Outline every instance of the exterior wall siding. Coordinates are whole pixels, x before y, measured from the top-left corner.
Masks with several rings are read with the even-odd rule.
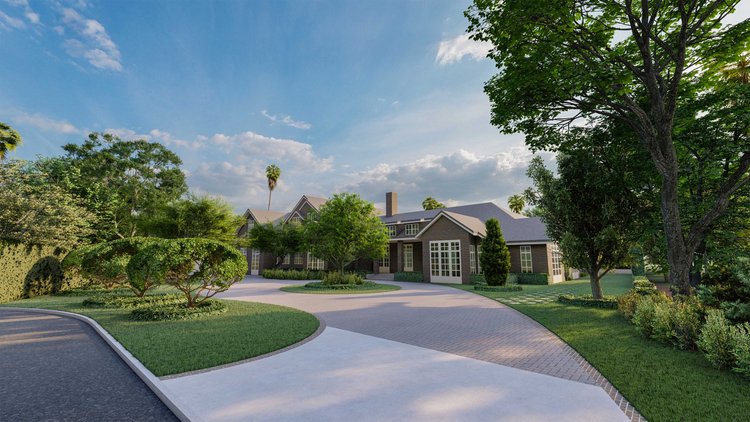
[[[431,282],[430,259],[430,255],[429,246],[431,241],[460,240],[460,245],[461,279],[462,284],[470,284],[470,247],[473,236],[446,218],[440,218],[421,236],[422,244],[422,270],[425,281]]]

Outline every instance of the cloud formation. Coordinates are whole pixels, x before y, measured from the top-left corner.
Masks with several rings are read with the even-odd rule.
[[[312,128],[312,126],[310,123],[303,121],[298,121],[294,120],[291,116],[287,115],[272,115],[267,112],[267,110],[262,110],[261,114],[273,123],[279,123],[283,124],[287,126],[305,130]]]
[[[55,120],[40,114],[31,114],[24,112],[17,112],[13,114],[12,121],[16,124],[26,124],[46,132],[51,132],[65,134],[72,134],[81,133],[82,131],[72,124],[64,120]]]
[[[84,58],[94,67],[101,69],[122,71],[121,56],[119,49],[109,36],[103,25],[96,20],[85,18],[72,8],[62,8],[60,12],[62,21],[69,30],[77,37],[64,40],[63,46],[69,55],[76,58]],[[67,32],[58,30],[59,34]]]
[[[26,26],[24,22],[20,19],[10,16],[0,10],[0,29],[8,31],[15,29],[24,29]]]
[[[491,44],[487,42],[478,42],[470,39],[468,34],[464,34],[453,38],[441,41],[439,45],[436,60],[441,65],[449,65],[460,61],[467,55],[476,61],[484,59],[491,48]]]

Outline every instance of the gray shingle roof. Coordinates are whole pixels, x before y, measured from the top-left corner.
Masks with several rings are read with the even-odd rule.
[[[285,216],[285,213],[258,209],[248,209],[245,214],[246,219],[251,212],[255,219],[259,223],[264,224],[275,221]]]
[[[432,210],[427,210],[395,214],[389,217],[381,216],[381,220],[386,224],[390,224],[398,222],[419,221],[423,219],[427,221],[436,217],[442,210],[452,214],[458,214],[475,218],[482,223],[491,218],[496,218],[500,223],[506,242],[545,242],[550,240],[546,233],[546,228],[543,222],[537,217],[526,217],[503,209],[491,202],[486,202]]]

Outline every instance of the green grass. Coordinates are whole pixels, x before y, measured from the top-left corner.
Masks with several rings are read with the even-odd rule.
[[[311,288],[306,288],[304,284],[296,285],[285,286],[279,289],[285,292],[295,293],[318,294],[362,294],[379,293],[399,290],[401,286],[386,284],[377,284],[374,286],[369,286],[353,289],[333,289]]]
[[[714,369],[699,352],[678,350],[646,338],[637,333],[634,327],[615,310],[576,307],[553,303],[536,304],[511,304],[512,307],[533,318],[555,333],[575,349],[595,367],[651,422],[668,421],[692,421],[701,420],[734,421],[750,419],[750,382],[733,373]],[[619,275],[610,275],[605,282],[605,294],[617,295],[622,293],[623,283]],[[502,293],[476,291],[475,293],[494,298]],[[549,288],[556,286],[539,286]]]
[[[280,349],[303,340],[317,330],[319,322],[313,315],[299,310],[275,305],[225,300],[228,310],[224,313],[192,320],[145,322],[130,319],[128,310],[114,308],[96,308],[84,307],[80,304],[86,296],[42,296],[8,303],[1,306],[43,308],[67,311],[89,316],[102,326],[140,361],[157,376],[163,376],[212,367],[254,357]]]

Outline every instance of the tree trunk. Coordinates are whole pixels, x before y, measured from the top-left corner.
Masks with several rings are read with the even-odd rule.
[[[593,298],[599,300],[603,298],[603,294],[600,282],[599,268],[598,267],[594,268],[589,268],[589,276],[592,292]]]
[[[677,171],[675,162],[675,167],[662,174],[661,206],[665,236],[667,244],[667,260],[669,267],[669,282],[682,294],[690,294],[690,272],[693,251],[688,250],[683,234],[678,201]]]
[[[272,190],[269,189],[269,193],[268,206],[267,210],[270,211],[271,200],[272,194]]]

